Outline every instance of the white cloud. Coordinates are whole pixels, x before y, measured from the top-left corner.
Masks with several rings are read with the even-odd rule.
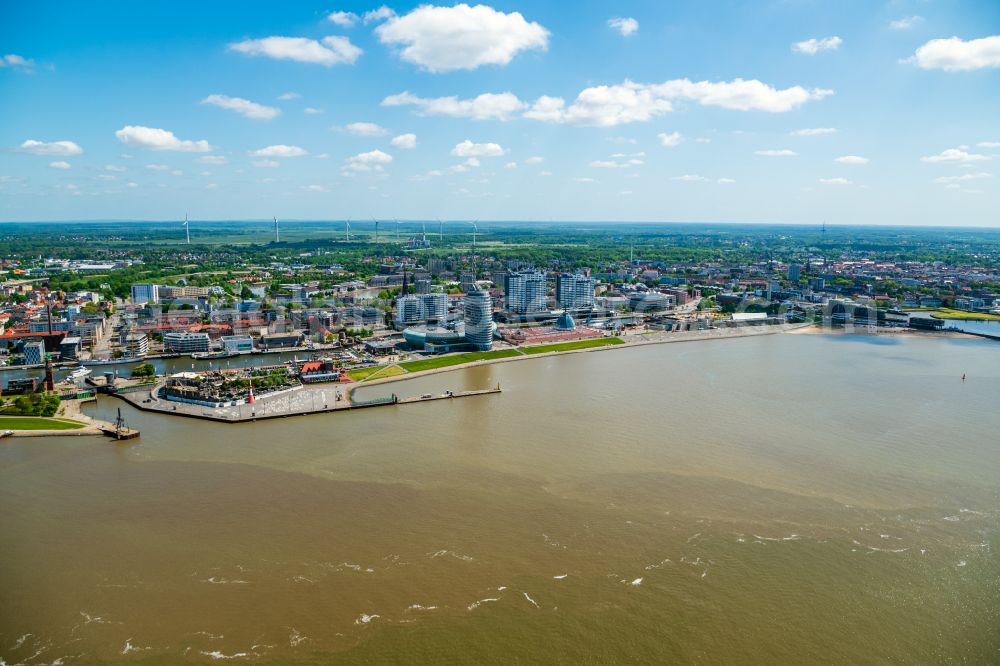
[[[363,15],[363,19],[366,24],[373,22],[383,21],[392,17],[396,16],[395,11],[384,5],[383,5],[376,9],[368,11]]]
[[[307,155],[307,151],[301,147],[281,144],[273,145],[251,152],[251,156],[258,157],[297,157]]]
[[[510,92],[498,93],[485,93],[471,99],[460,99],[454,96],[434,98],[422,98],[405,92],[383,98],[381,106],[398,106],[411,105],[420,108],[419,113],[427,115],[441,115],[470,118],[478,120],[507,120],[515,113],[527,107],[527,105]]]
[[[29,72],[33,70],[35,64],[33,60],[25,58],[22,56],[15,54],[7,54],[0,57],[0,68],[9,68]]]
[[[679,132],[675,132],[671,133],[660,133],[656,136],[663,147],[674,147],[680,144],[683,139]]]
[[[126,185],[129,188],[136,188],[140,186],[137,183],[129,181]]]
[[[645,151],[638,151],[640,152],[628,153],[615,153],[610,156],[613,158],[636,158],[645,157],[646,155]]]
[[[893,30],[908,30],[923,22],[924,18],[918,15],[914,15],[889,22],[889,28]]]
[[[818,179],[818,183],[825,185],[849,185],[852,183],[849,179],[841,177],[836,177],[834,178],[822,178]]]
[[[948,71],[967,71],[986,68],[1000,68],[1000,35],[965,41],[958,37],[931,40],[917,49],[914,55],[905,62],[913,62],[922,69],[938,69]]]
[[[609,19],[607,23],[609,27],[618,31],[623,36],[628,37],[638,31],[639,27],[639,23],[636,19],[629,17],[620,17]]]
[[[945,184],[949,184],[992,177],[992,174],[984,172],[979,172],[977,173],[967,173],[955,176],[944,176],[936,178],[934,182]]]
[[[323,113],[323,110],[318,108],[312,107],[305,107],[302,111],[306,114],[312,115],[319,114]]]
[[[544,157],[538,156],[531,156],[524,160],[524,165],[536,165],[541,164],[545,161]]]
[[[353,27],[359,19],[358,15],[352,12],[338,11],[330,13],[327,17],[328,20],[336,25],[346,28]]]
[[[630,165],[626,163],[621,163],[611,160],[593,160],[587,165],[593,168],[606,168],[610,169],[619,168],[628,168]]]
[[[820,127],[816,128],[805,128],[794,131],[790,133],[792,136],[807,137],[832,134],[837,132],[836,128],[826,127]]]
[[[769,157],[786,157],[797,156],[797,152],[787,149],[765,149],[755,151],[754,155]]]
[[[205,155],[195,159],[195,162],[202,164],[219,165],[223,165],[227,164],[227,158],[223,156],[217,155]]]
[[[252,166],[259,168],[276,168],[280,166],[280,164],[278,161],[270,159],[262,159],[258,160],[254,160],[251,162]]]
[[[515,162],[509,162],[504,165],[504,169],[513,170],[513,169],[517,169],[517,163]]]
[[[72,156],[82,154],[83,152],[82,148],[74,142],[65,140],[52,142],[43,142],[32,139],[28,139],[21,144],[17,150],[23,152],[39,155],[48,156]]]
[[[126,167],[118,165],[105,165],[104,170],[111,172],[123,172],[128,171]]]
[[[417,142],[417,138],[415,134],[411,133],[405,133],[407,134],[402,134],[395,137],[390,142],[393,147],[404,150],[412,149],[416,148]]]
[[[422,5],[405,15],[391,17],[374,30],[383,44],[401,46],[400,58],[434,72],[444,72],[459,69],[474,69],[484,65],[507,65],[518,52],[525,50],[547,50],[549,32],[537,23],[526,21],[519,12],[504,13],[485,5],[470,6],[464,3],[450,7]]]
[[[684,174],[686,175],[676,176],[671,178],[671,180],[683,182],[697,182],[704,181],[707,179],[705,177],[698,175],[688,174]]]
[[[984,142],[980,142],[976,144],[979,147],[993,149],[1000,148],[1000,142],[986,141]]]
[[[212,146],[205,140],[192,141],[178,139],[172,132],[163,129],[140,126],[126,126],[114,133],[118,140],[124,145],[152,150],[184,152],[211,152]]]
[[[252,119],[258,119],[267,120],[275,118],[281,113],[280,109],[263,105],[238,97],[231,97],[219,94],[213,94],[202,99],[200,103],[217,106],[221,108],[233,111]]]
[[[734,179],[730,178],[719,178],[718,180],[717,178],[717,183],[722,184],[733,184],[737,182]]]
[[[963,147],[958,148],[946,149],[937,155],[921,157],[921,161],[928,163],[955,162],[962,163],[980,161],[985,161],[991,159],[988,156],[968,153]]]
[[[178,169],[171,170],[171,175],[178,176],[183,176],[184,172]]]
[[[454,147],[451,151],[450,155],[461,157],[488,157],[501,156],[505,154],[506,150],[496,143],[474,143],[470,140],[466,139]]]
[[[165,172],[170,170],[169,166],[161,164],[148,164],[144,167],[149,170],[161,172]]]
[[[272,36],[267,38],[246,40],[230,44],[228,49],[254,56],[263,56],[280,60],[289,60],[306,63],[320,64],[327,67],[340,64],[353,64],[364,51],[353,45],[347,37],[337,36],[328,36],[319,41],[307,38],[295,37]]]
[[[355,122],[347,125],[340,129],[356,136],[372,137],[383,136],[388,133],[388,130],[374,123],[368,122]]]
[[[71,168],[71,164],[65,161],[56,161],[50,162],[48,166],[51,168],[63,170],[69,169]]]
[[[316,192],[321,193],[330,191],[325,187],[321,185],[313,184],[311,185],[304,185],[300,187],[301,190],[311,192]]]
[[[864,157],[852,155],[848,155],[835,158],[834,161],[842,164],[855,165],[861,165],[868,164],[870,160]]]
[[[574,182],[583,183],[593,183],[598,182],[594,178],[588,177],[577,177],[572,179]]]
[[[523,116],[537,120],[604,127],[634,122],[643,122],[673,110],[674,101],[692,101],[703,105],[743,111],[757,110],[780,113],[792,110],[811,100],[821,100],[834,92],[826,89],[808,90],[800,86],[779,90],[758,80],[737,79],[727,82],[691,81],[687,79],[676,79],[657,84],[641,84],[627,80],[621,84],[596,86],[583,90],[569,107],[562,98],[547,96],[539,97]]]
[[[813,38],[795,43],[791,47],[794,52],[802,53],[808,55],[815,55],[821,52],[831,50],[837,50],[842,43],[842,39],[836,36],[819,39]]]
[[[541,171],[537,174],[540,176],[548,177],[553,175],[554,174],[550,171]]]
[[[344,169],[355,171],[359,171],[382,170],[383,166],[392,162],[394,157],[380,150],[374,150],[349,157],[345,160]]]
[[[301,94],[294,92],[287,92],[278,96],[277,100],[278,99],[282,101],[289,101],[299,99],[301,98]]]
[[[618,136],[613,136],[611,137],[607,137],[607,140],[614,143],[625,144],[634,144],[638,143],[636,139]]]

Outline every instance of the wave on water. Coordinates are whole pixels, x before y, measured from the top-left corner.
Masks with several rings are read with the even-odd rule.
[[[362,613],[355,621],[354,624],[357,625],[363,625],[371,623],[374,620],[380,617],[379,615],[375,614],[370,615]]]
[[[467,608],[470,611],[474,610],[484,603],[488,603],[495,602],[499,601],[499,598],[486,598],[484,599],[478,600],[469,605]]]
[[[202,581],[203,582],[214,584],[236,584],[241,585],[250,584],[250,581],[241,580],[237,579],[227,579],[223,577],[216,576],[212,576]]]
[[[563,574],[559,575],[553,576],[553,579],[560,580],[564,579],[569,575],[567,574]]]
[[[243,652],[239,652],[231,654],[226,654],[218,650],[209,652],[201,651],[201,654],[217,660],[223,660],[240,659],[250,657],[252,653]]]
[[[425,606],[418,604],[413,604],[405,609],[407,612],[412,611],[426,611],[435,610],[439,607],[435,606]]]
[[[433,553],[429,553],[428,556],[433,559],[438,557],[449,556],[459,560],[468,562],[475,561],[473,557],[466,555],[460,554],[450,550],[439,550]]]
[[[146,647],[136,646],[132,644],[133,637],[132,639],[131,637],[127,639],[121,652],[122,656],[134,652],[141,652],[151,650],[154,648],[148,646]]]
[[[526,600],[530,602],[532,604],[537,608],[541,608],[539,604],[530,596],[526,592],[522,592],[522,593]]]

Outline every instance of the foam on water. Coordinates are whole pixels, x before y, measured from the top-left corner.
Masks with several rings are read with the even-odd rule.
[[[539,604],[531,597],[526,592],[522,592],[522,593],[527,601],[528,601],[532,604],[537,608],[541,608]]]
[[[355,625],[362,625],[371,623],[374,620],[380,617],[379,615],[375,614],[370,615],[368,614],[362,613],[354,622]]]
[[[438,557],[449,556],[462,561],[474,561],[473,557],[466,555],[460,554],[450,550],[440,550],[433,553],[429,553],[428,556],[433,559]]]
[[[217,660],[226,660],[246,658],[252,655],[246,652],[241,652],[230,654],[226,654],[220,651],[212,651],[210,652],[202,651],[201,654]]]
[[[559,580],[565,579],[568,575],[569,574],[563,574],[559,575],[553,576],[554,579]]]

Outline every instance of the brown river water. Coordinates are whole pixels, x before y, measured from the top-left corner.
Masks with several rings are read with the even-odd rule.
[[[144,414],[106,397],[91,411],[107,417],[119,407],[143,437],[135,444],[77,437],[0,440],[0,659],[2,664],[147,663],[1000,663],[1000,345],[986,340],[778,335],[609,350],[489,365],[360,390],[359,397],[482,388],[501,383],[503,394],[236,425]]]

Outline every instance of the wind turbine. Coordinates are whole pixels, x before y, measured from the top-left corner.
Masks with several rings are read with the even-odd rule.
[[[379,239],[379,221],[372,216],[372,219],[374,223],[375,227],[375,242],[377,243]]]
[[[185,229],[186,235],[186,244],[191,244],[188,217],[185,213],[185,219],[183,225]]]
[[[477,225],[478,219],[470,223],[473,227],[473,245],[472,249],[474,254],[476,251],[476,236],[478,232],[478,227]]]
[[[422,244],[425,248],[427,246],[426,229],[426,223],[422,221]]]
[[[439,224],[439,241],[443,241],[443,223],[441,219],[437,217]]]
[[[399,240],[400,236],[400,230],[399,223],[398,219],[394,218],[396,229],[396,235],[397,241]]]
[[[350,242],[350,218],[348,218],[345,222],[346,240]]]
[[[276,217],[273,218],[274,222],[275,242],[275,243],[279,243],[280,241],[280,237],[278,221],[277,221]]]

